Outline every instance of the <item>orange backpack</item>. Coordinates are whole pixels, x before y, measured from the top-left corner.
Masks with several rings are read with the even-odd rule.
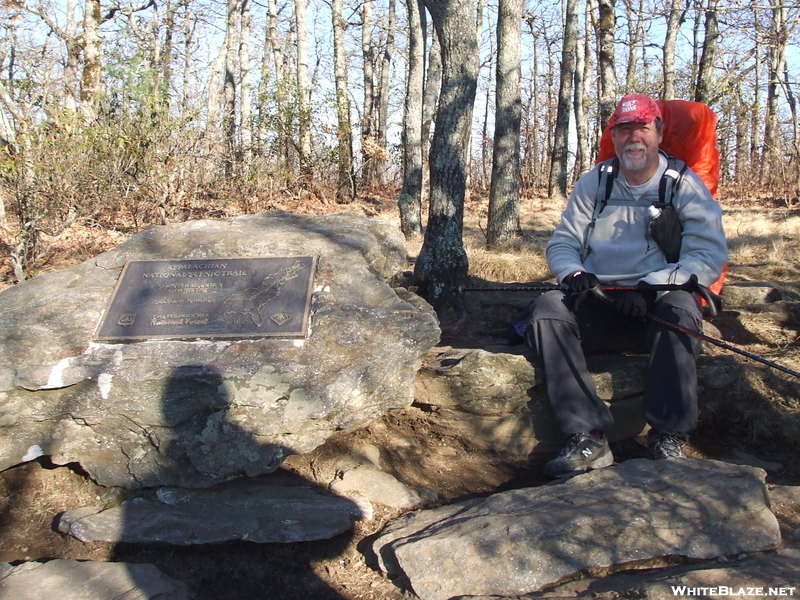
[[[663,123],[663,137],[660,148],[686,163],[704,182],[716,201],[720,172],[720,154],[718,149],[716,132],[717,116],[708,106],[702,103],[680,100],[655,100],[662,113]],[[611,133],[611,127],[607,124],[602,134],[597,162],[601,162],[615,156]],[[716,294],[720,294],[728,268],[727,262],[720,277],[709,289]]]

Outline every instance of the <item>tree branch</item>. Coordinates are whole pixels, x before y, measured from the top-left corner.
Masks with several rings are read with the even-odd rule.
[[[142,4],[137,7],[125,8],[117,4],[113,5],[101,19],[101,24],[110,20],[119,12],[127,16],[129,16],[137,12],[140,12],[152,7],[156,4],[155,0],[145,0]]]

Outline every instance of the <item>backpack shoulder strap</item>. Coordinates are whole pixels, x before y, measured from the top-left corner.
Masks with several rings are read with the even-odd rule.
[[[598,164],[598,185],[591,222],[585,231],[583,249],[581,259],[584,260],[588,254],[589,246],[589,238],[599,216],[610,198],[615,180],[619,172],[619,159],[615,156]]]
[[[619,172],[619,158],[615,156],[600,163],[599,166],[599,177],[595,208],[595,215],[599,214],[605,206],[612,193],[613,186]]]
[[[688,166],[685,162],[662,150],[658,150],[667,160],[667,167],[661,178],[659,185],[659,207],[669,206],[673,204],[673,196],[678,189],[681,183]]]

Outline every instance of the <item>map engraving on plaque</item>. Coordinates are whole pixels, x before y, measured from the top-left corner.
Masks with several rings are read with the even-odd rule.
[[[151,339],[171,339],[273,337],[301,338],[306,336],[316,263],[315,256],[286,257],[154,260],[148,261],[130,261],[126,263],[94,338],[98,341],[117,341]]]

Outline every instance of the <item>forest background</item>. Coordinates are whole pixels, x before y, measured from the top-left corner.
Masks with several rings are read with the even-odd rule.
[[[419,291],[438,309],[451,305],[469,268],[461,237],[464,204],[471,197],[489,197],[485,231],[487,248],[501,250],[520,236],[519,205],[536,196],[561,207],[570,185],[593,165],[602,128],[621,94],[639,92],[658,98],[694,100],[708,104],[718,115],[722,199],[727,195],[794,205],[800,193],[800,128],[796,92],[800,53],[800,2],[779,0],[501,0],[495,4],[480,0],[369,0],[355,4],[341,0],[124,0],[3,0],[0,30],[0,249],[10,260],[15,282],[30,277],[46,261],[49,240],[76,225],[130,234],[149,224],[260,211],[285,206],[285,199],[343,206],[374,195],[397,197],[400,226],[409,239],[424,239],[414,272]]]

